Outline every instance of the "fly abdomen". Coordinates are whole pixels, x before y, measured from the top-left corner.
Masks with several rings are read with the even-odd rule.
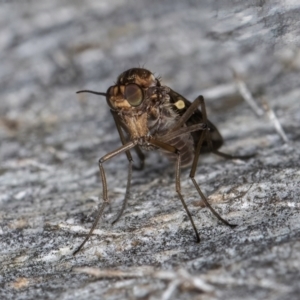
[[[184,136],[179,136],[167,142],[169,144],[173,146],[180,152],[181,160],[181,167],[185,167],[189,166],[192,162],[194,157],[194,148],[193,139],[192,141],[191,135],[182,135]],[[177,159],[177,155],[173,153],[166,151],[162,149],[161,152],[171,161],[175,162]]]

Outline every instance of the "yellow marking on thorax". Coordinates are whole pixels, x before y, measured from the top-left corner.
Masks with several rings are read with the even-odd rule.
[[[174,104],[177,108],[178,109],[183,109],[185,106],[185,104],[183,100],[181,99],[174,103]]]

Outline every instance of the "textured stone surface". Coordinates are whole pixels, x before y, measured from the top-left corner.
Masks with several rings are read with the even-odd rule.
[[[0,269],[1,299],[257,299],[298,299],[300,274],[300,227],[299,222],[300,90],[299,86],[300,54],[299,1],[241,1],[202,1],[201,5],[196,1],[54,1],[3,1],[0,5],[0,91],[0,161]],[[119,146],[120,142],[104,99],[91,95],[76,96],[74,91],[84,88],[105,91],[122,71],[139,65],[144,66],[162,77],[162,82],[192,100],[202,92],[206,98],[209,117],[219,128],[225,139],[224,152],[243,154],[257,152],[257,156],[247,161],[221,159],[212,155],[203,157],[199,163],[196,179],[214,207],[223,217],[240,226],[233,229],[222,226],[202,204],[188,177],[189,170],[182,171],[182,189],[202,238],[200,245],[195,243],[192,228],[175,192],[174,167],[156,153],[148,153],[145,170],[134,173],[131,199],[125,213],[116,225],[110,226],[121,206],[126,184],[127,164],[125,154],[115,158],[105,164],[111,204],[91,239],[77,256],[73,257],[71,252],[80,244],[91,225],[101,189],[97,166],[98,158]],[[245,81],[260,107],[262,96],[274,110],[290,141],[285,145],[267,117],[258,117],[235,90],[232,68]],[[226,93],[220,87],[227,87],[232,92]]]

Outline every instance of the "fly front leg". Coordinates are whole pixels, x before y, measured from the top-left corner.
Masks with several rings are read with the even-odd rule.
[[[124,146],[126,143],[126,139],[122,130],[122,124],[117,113],[111,110],[111,113],[114,119],[119,135],[121,141]],[[133,165],[133,169],[138,170],[142,170],[144,167],[145,156],[138,145],[137,144],[134,148],[135,151],[140,161],[140,165],[138,166]],[[125,151],[126,155],[129,162],[132,161],[133,161],[130,151]]]
[[[132,174],[132,168],[136,169],[137,170],[141,170],[145,167],[144,166],[145,157],[143,153],[140,149],[138,145],[137,144],[134,148],[140,160],[140,166],[136,167],[133,164],[133,160],[131,154],[129,150],[125,151],[127,158],[129,162],[128,171],[127,183],[125,195],[121,209],[114,221],[113,220],[112,225],[116,223],[119,220],[123,213],[127,205],[128,200],[130,195],[131,180]],[[117,113],[111,110],[111,113],[114,119],[119,135],[121,141],[124,146],[126,143],[126,139],[122,130],[122,124]]]
[[[126,189],[125,196],[123,200],[123,202],[122,207],[114,221],[112,222],[112,226],[113,225],[119,220],[123,213],[127,205],[128,200],[130,196],[131,179],[132,177],[132,160],[129,160],[128,173]]]
[[[181,157],[180,153],[177,148],[171,145],[155,139],[151,138],[150,137],[149,142],[149,143],[157,147],[165,150],[175,154],[176,156],[177,154],[176,167],[175,177],[176,185],[176,191],[187,214],[191,223],[196,236],[196,242],[199,243],[200,241],[200,237],[198,233],[197,229],[195,225],[191,214],[187,206],[181,193],[181,181],[180,177],[181,163]]]
[[[100,158],[98,163],[99,167],[100,174],[102,182],[103,192],[103,202],[100,208],[97,213],[97,215],[90,230],[88,234],[84,240],[80,245],[73,253],[73,255],[76,255],[82,248],[88,240],[92,234],[98,223],[105,209],[109,202],[108,196],[107,185],[106,177],[104,168],[103,167],[103,163],[108,160],[121,153],[128,151],[134,147],[136,146],[137,142],[133,141],[132,141],[128,143],[119,148],[114,151],[107,154],[101,158]],[[128,189],[128,184],[130,187],[131,173],[132,163],[133,162],[129,161],[129,175],[127,184],[127,188],[126,193]]]

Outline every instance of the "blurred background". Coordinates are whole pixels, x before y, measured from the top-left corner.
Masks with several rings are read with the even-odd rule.
[[[248,222],[259,227],[264,221],[265,214],[277,213],[277,207],[258,199],[289,199],[292,206],[297,207],[299,154],[300,90],[299,86],[300,50],[299,1],[253,1],[145,1],[104,0],[100,1],[55,0],[33,1],[0,1],[0,173],[1,263],[3,267],[1,279],[4,288],[1,299],[33,298],[38,297],[66,299],[73,298],[82,299],[95,288],[95,295],[104,295],[106,290],[101,284],[96,288],[87,276],[71,274],[73,266],[87,265],[111,267],[149,265],[173,268],[180,266],[201,275],[218,266],[230,265],[228,258],[221,255],[228,240],[227,233],[220,239],[220,231],[228,232],[208,213],[196,222],[206,239],[219,244],[219,251],[204,242],[199,248],[192,244],[192,233],[174,194],[174,170],[157,154],[147,154],[146,170],[133,178],[133,191],[138,194],[125,215],[126,222],[111,228],[109,223],[118,210],[125,190],[127,169],[126,157],[121,156],[107,163],[106,169],[111,198],[117,200],[105,217],[108,221],[98,227],[125,235],[111,240],[112,245],[102,249],[101,239],[97,237],[90,243],[100,246],[96,255],[93,249],[76,261],[71,255],[72,250],[82,239],[93,218],[90,214],[99,202],[97,196],[101,188],[97,167],[98,158],[119,146],[120,142],[104,98],[93,95],[75,95],[76,90],[87,89],[103,92],[116,81],[118,75],[129,68],[144,67],[162,78],[163,83],[192,101],[200,94],[205,96],[209,118],[220,130],[225,140],[224,152],[245,154],[260,153],[253,163],[239,166],[219,159],[205,157],[197,178],[208,196],[224,186],[228,192],[234,183],[259,182],[263,183],[250,198],[251,205],[240,215],[239,206],[224,206],[223,215],[232,209],[241,222],[251,219],[252,213],[258,218]],[[277,295],[297,295],[297,275],[288,285],[273,269],[271,284],[255,299],[267,299],[273,292]],[[142,298],[161,295],[168,286],[166,281],[160,288],[147,279],[139,291],[129,287],[130,293],[117,292],[106,299],[120,299],[116,296]],[[236,77],[248,87],[262,113],[259,117],[244,100],[237,86]],[[267,102],[282,125],[289,143],[285,144],[264,111],[262,100]],[[139,240],[135,246],[131,246],[132,231],[150,225],[151,243]],[[197,196],[187,178],[189,169],[183,172],[183,186],[192,190],[186,194],[189,203],[196,202],[191,211],[200,215]],[[228,287],[226,281],[222,287],[222,299],[239,299],[240,288]],[[275,232],[288,227],[286,220],[280,217],[270,225]],[[188,291],[184,295],[178,288],[176,299],[193,299],[200,294]],[[172,214],[178,211],[179,217],[150,221],[160,213]],[[292,226],[296,230],[289,236],[292,243],[300,236],[296,220]],[[177,230],[180,225],[180,234],[171,237],[164,232]],[[229,258],[232,263],[238,262],[239,250]],[[253,296],[246,287],[241,295],[245,298]],[[251,244],[250,259],[259,246]],[[250,234],[246,225],[241,230],[245,236]],[[158,253],[167,249],[171,251],[158,258]],[[234,243],[243,247],[243,240],[235,239]],[[193,266],[185,263],[200,258]],[[155,205],[163,197],[165,204]],[[296,219],[295,211],[288,210]],[[204,294],[202,299],[213,299]],[[270,243],[276,243],[276,234]],[[145,254],[145,248],[154,250]],[[218,227],[213,233],[210,226]],[[135,280],[133,286],[141,286]],[[292,270],[286,267],[284,273]]]
[[[19,157],[28,157],[33,155],[9,137],[16,135],[26,140],[30,137],[40,139],[36,151],[45,158],[49,152],[49,148],[63,142],[65,147],[76,142],[79,136],[83,138],[77,146],[83,149],[99,142],[99,135],[112,125],[104,99],[88,95],[77,98],[75,90],[86,88],[105,92],[121,72],[132,67],[143,66],[162,78],[163,82],[192,101],[198,95],[215,86],[233,84],[233,69],[241,76],[255,96],[266,96],[271,103],[299,86],[298,72],[300,68],[298,6],[295,1],[275,4],[267,1],[252,1],[247,4],[237,1],[234,5],[221,1],[188,1],[156,1],[149,3],[144,1],[45,1],[38,3],[31,1],[9,1],[1,3],[1,33],[0,37],[1,57],[0,81],[1,87],[1,137],[6,140],[2,156],[4,160],[17,152]],[[214,116],[218,119],[218,109],[221,116],[239,102],[236,96],[225,102],[226,95],[221,93],[215,102],[207,96],[208,109],[215,109]],[[283,115],[287,100],[281,99],[278,113]],[[293,128],[294,119],[285,126]]]

